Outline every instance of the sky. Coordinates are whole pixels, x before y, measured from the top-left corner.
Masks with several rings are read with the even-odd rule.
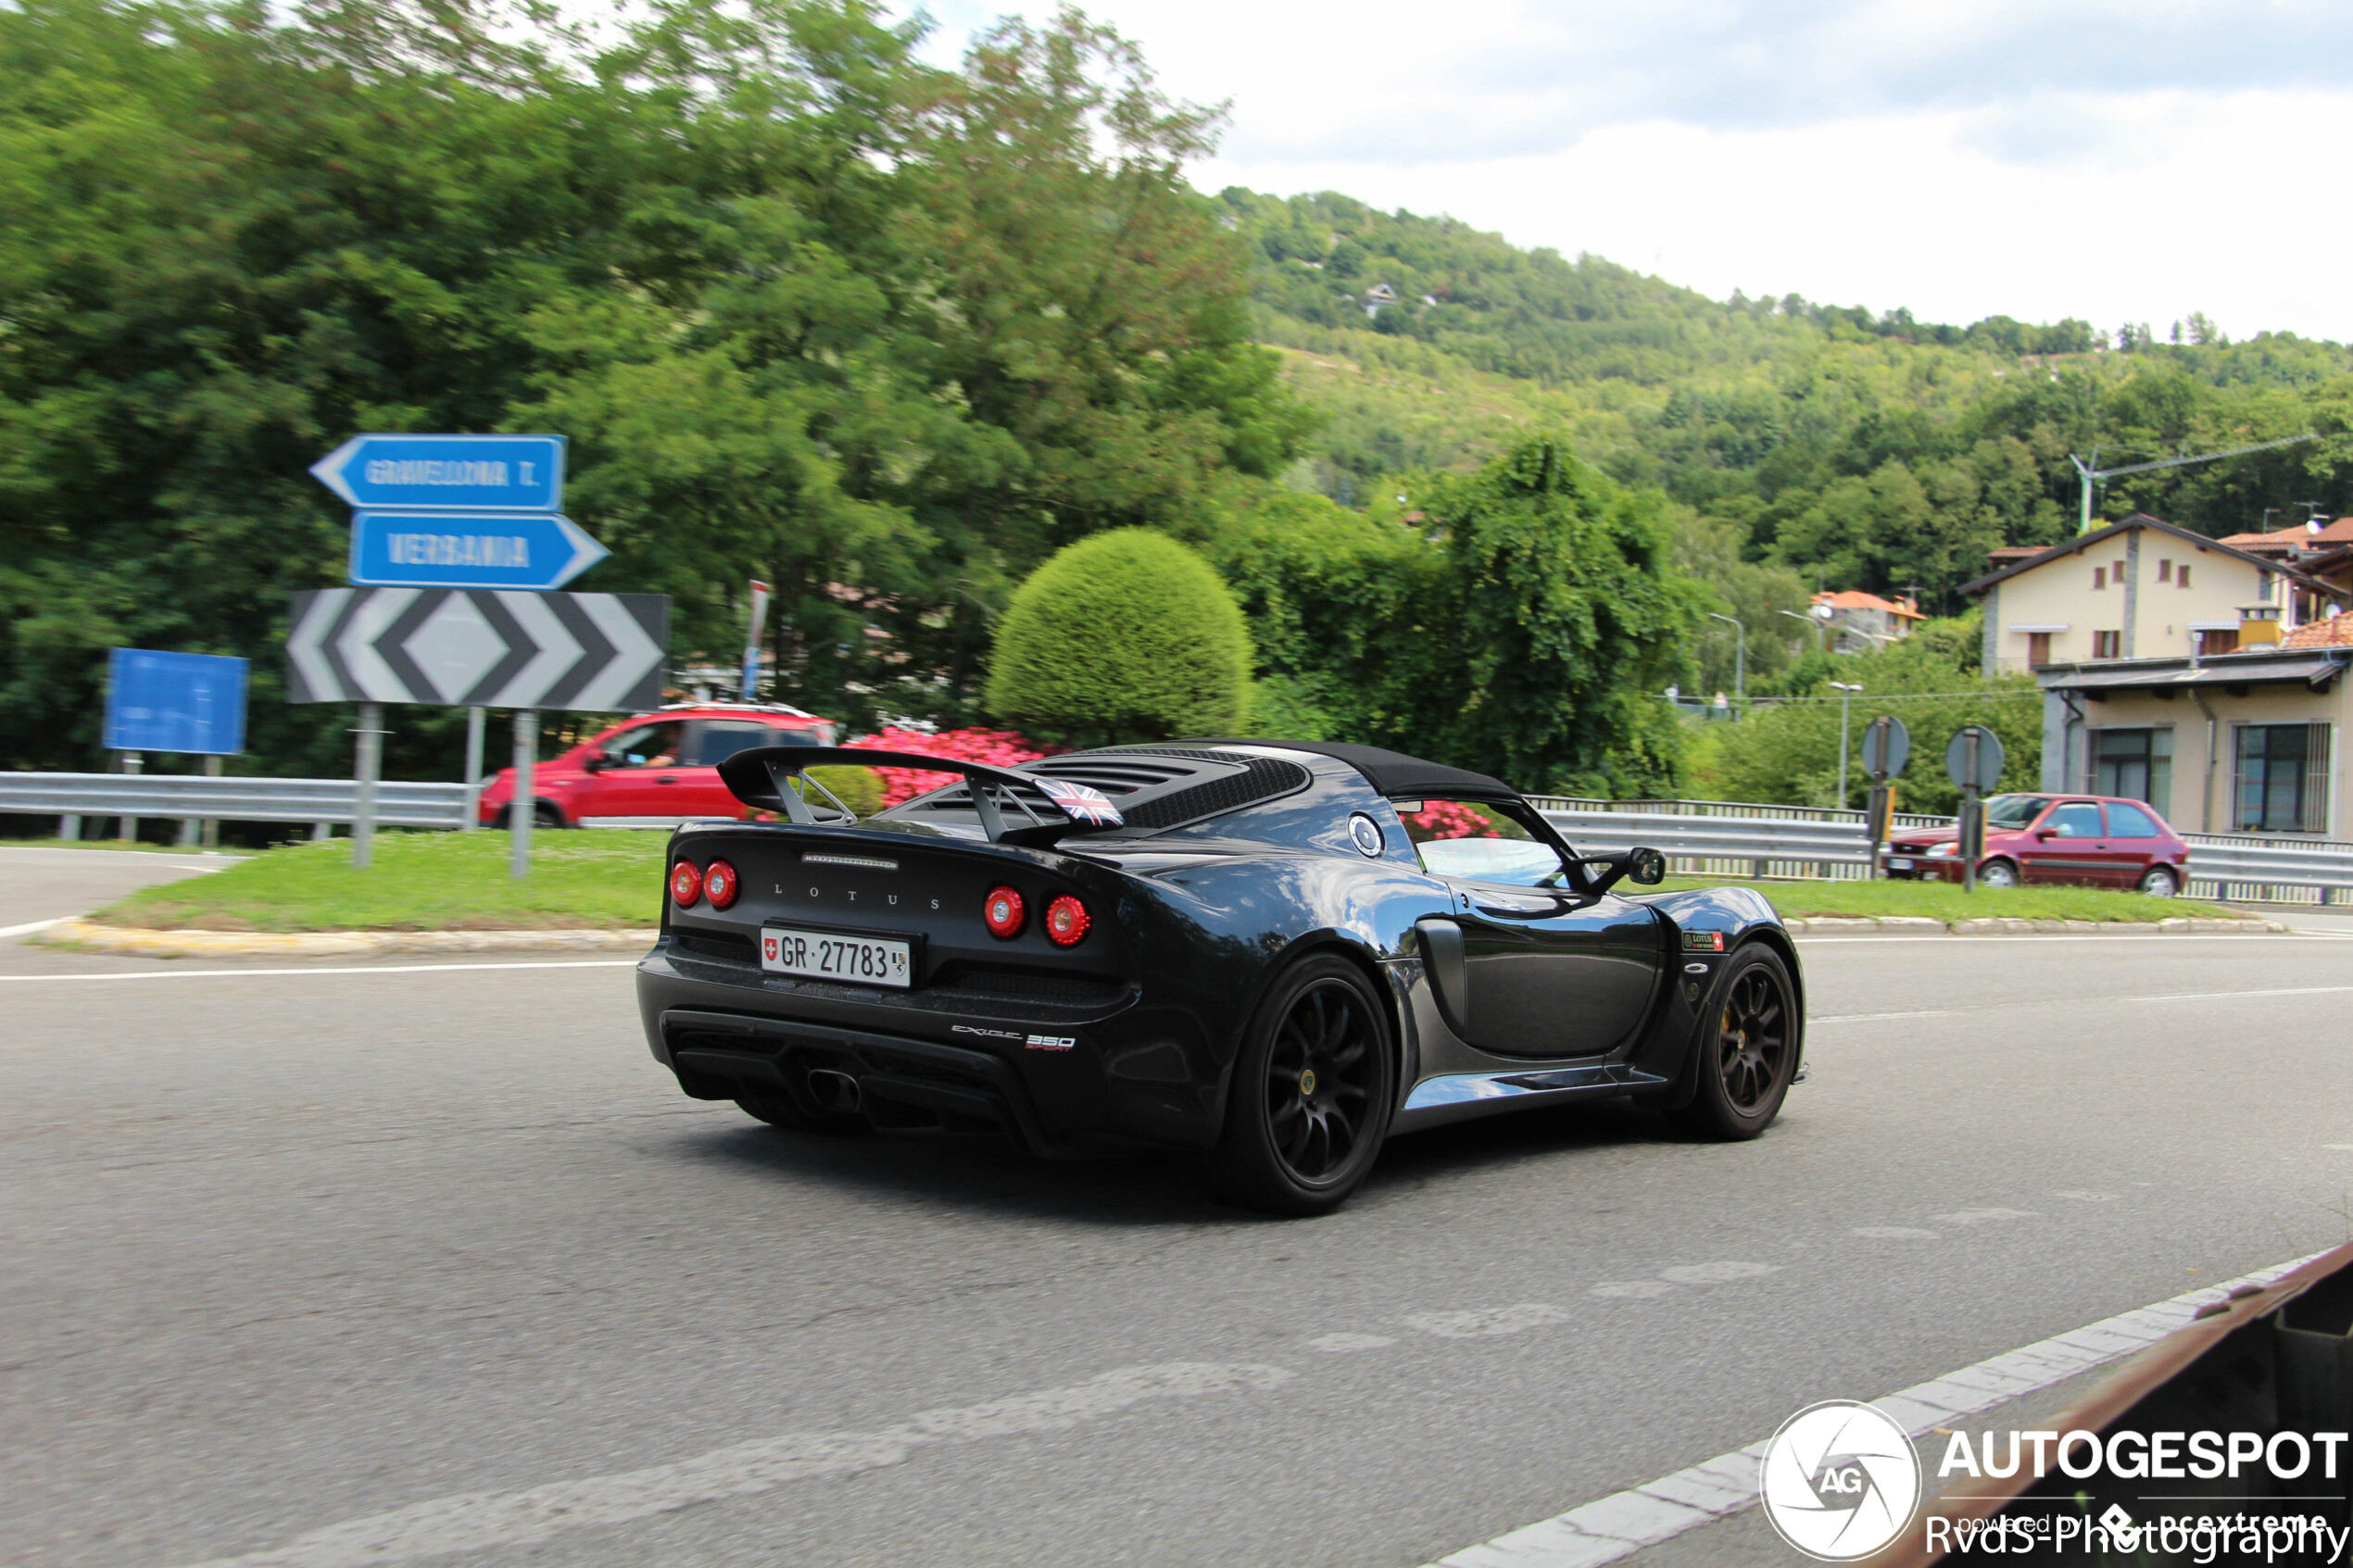
[[[1189,171],[1204,191],[1238,184],[1277,194],[1336,190],[1379,207],[1453,216],[1524,245],[1597,254],[1717,296],[1789,294],[1962,324],[1998,313],[2037,322],[2081,316],[2105,331],[2145,321],[2160,336],[2196,309],[2237,339],[2265,329],[2353,340],[2353,204],[2341,195],[2348,170],[2331,152],[2353,127],[2353,4],[2305,0],[1584,0],[1323,4],[1281,0],[1095,0],[1084,8],[1138,43],[1173,96],[1231,107],[1218,153]],[[1008,11],[1043,20],[1051,5],[932,0],[933,56],[951,59],[973,31]]]

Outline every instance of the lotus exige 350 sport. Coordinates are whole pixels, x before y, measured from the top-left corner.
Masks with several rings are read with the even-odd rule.
[[[732,1100],[761,1121],[805,1130],[999,1127],[1040,1156],[1073,1156],[1153,1145],[1200,1152],[1227,1197],[1283,1213],[1332,1210],[1365,1179],[1386,1134],[1516,1109],[1615,1096],[1652,1099],[1707,1136],[1754,1138],[1773,1120],[1802,1065],[1802,983],[1793,946],[1765,899],[1744,887],[1626,897],[1618,886],[1658,883],[1665,860],[1649,848],[1580,858],[1520,795],[1492,778],[1367,746],[1200,739],[1071,753],[1009,769],[887,751],[786,746],[736,752],[719,770],[736,797],[784,821],[687,822],[671,841],[661,940],[638,967],[637,992],[650,1047],[691,1097]],[[912,766],[962,775],[958,782],[860,821],[803,772],[827,764]]]

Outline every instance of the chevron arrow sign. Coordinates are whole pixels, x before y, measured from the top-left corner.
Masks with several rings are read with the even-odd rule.
[[[597,711],[643,710],[660,706],[666,670],[669,604],[666,596],[400,588],[340,588],[296,593],[293,597],[288,643],[287,700],[296,703],[350,701]]]

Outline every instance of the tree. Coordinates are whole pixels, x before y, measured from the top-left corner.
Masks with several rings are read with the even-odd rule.
[[[1197,554],[1162,533],[1129,528],[1093,536],[1059,551],[1021,585],[999,625],[986,696],[991,710],[1038,734],[1083,746],[1235,733],[1249,713],[1251,650],[1240,610],[1214,571]]]

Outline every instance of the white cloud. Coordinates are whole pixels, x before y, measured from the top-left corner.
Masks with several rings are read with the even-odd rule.
[[[1331,188],[1379,206],[1453,215],[1523,245],[1592,251],[1721,296],[1734,288],[1911,310],[1925,320],[2083,316],[2104,328],[2204,309],[2237,335],[2266,327],[2353,338],[2353,314],[2334,259],[2353,243],[2353,220],[2329,200],[2338,128],[2353,123],[2353,8],[2303,0],[1796,0],[1772,7],[1709,1],[1461,0],[1450,6],[1098,0],[1090,11],[1139,41],[1174,94],[1234,105],[1220,155],[1194,171],[1204,189],[1237,183],[1285,194]],[[944,53],[995,9],[960,1],[939,8]]]

